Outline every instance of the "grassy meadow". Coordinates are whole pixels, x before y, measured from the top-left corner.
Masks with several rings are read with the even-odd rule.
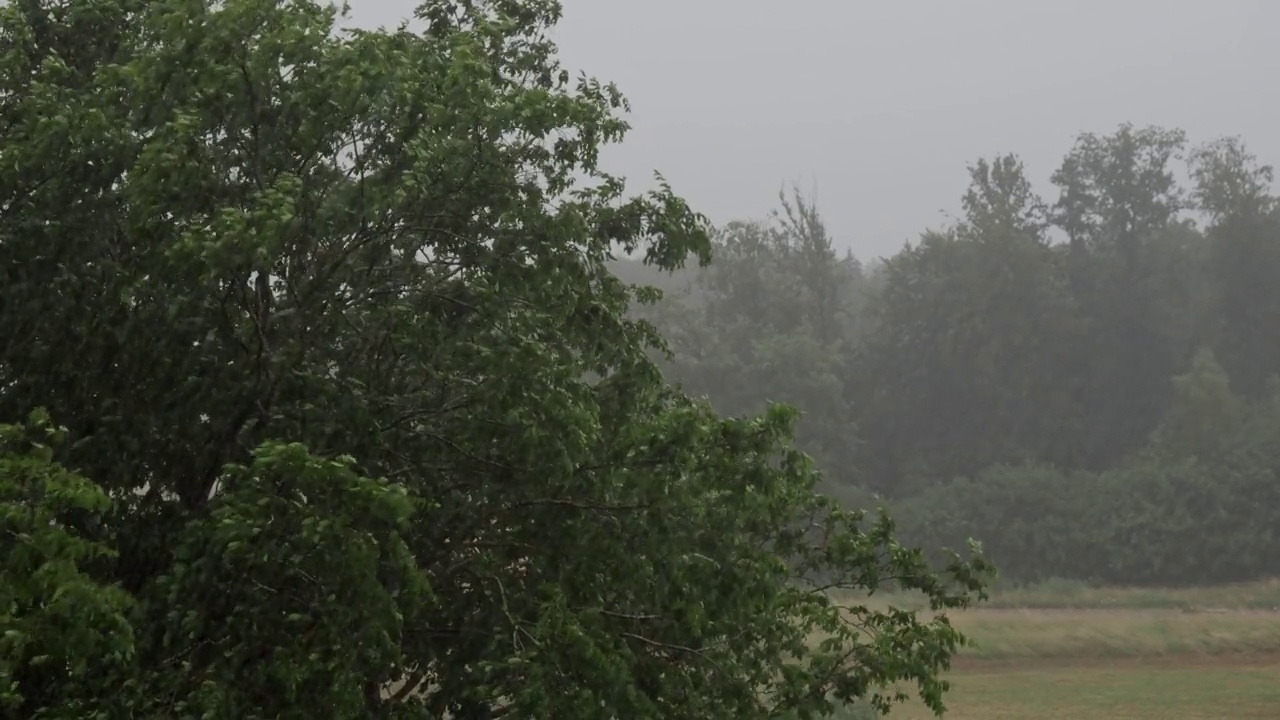
[[[1176,662],[1160,661],[1129,663],[1105,661],[1044,667],[1012,665],[987,669],[973,668],[954,672],[946,717],[960,720],[1272,720],[1280,716],[1280,661],[1237,662],[1186,657]],[[888,717],[906,720],[923,720],[934,716],[921,705],[902,705]]]
[[[948,717],[958,720],[1093,719],[1171,720],[1209,718],[1280,718],[1280,580],[1217,588],[1159,589],[1092,588],[1074,583],[1049,583],[1039,587],[998,592],[978,609],[949,613],[953,624],[970,638],[971,646],[962,650],[949,677],[954,687],[948,697]],[[919,608],[919,598],[892,595],[840,598],[845,603]],[[899,705],[890,716],[910,720],[933,716],[921,705]]]

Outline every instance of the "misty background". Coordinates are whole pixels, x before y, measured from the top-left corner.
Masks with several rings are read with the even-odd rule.
[[[1009,582],[1032,583],[1061,579],[1107,584],[1211,584],[1271,577],[1280,551],[1280,210],[1271,167],[1280,161],[1280,107],[1269,88],[1280,59],[1273,45],[1280,4],[1260,1],[1031,3],[1006,1],[866,3],[794,2],[782,13],[776,3],[566,0],[562,22],[552,30],[567,68],[616,84],[632,104],[628,139],[603,153],[603,169],[629,178],[632,193],[647,189],[655,170],[714,224],[712,265],[668,274],[623,257],[609,269],[624,282],[663,289],[660,302],[634,304],[631,312],[655,325],[673,355],[655,355],[667,379],[728,417],[752,416],[779,402],[800,410],[795,442],[824,473],[821,491],[852,510],[888,507],[909,546],[956,549],[978,538]],[[414,7],[405,1],[354,6],[358,24],[394,25]]]
[[[1181,128],[1197,142],[1225,135],[1242,135],[1263,164],[1280,162],[1280,102],[1273,91],[1280,55],[1274,36],[1280,24],[1280,4],[1266,0],[1139,0],[1056,2],[997,0],[872,2],[729,0],[564,0],[564,20],[552,31],[567,67],[617,84],[633,104],[629,138],[604,153],[605,170],[626,176],[633,190],[645,189],[655,169],[714,223],[760,216],[774,205],[783,182],[814,190],[834,243],[866,261],[891,254],[959,210],[958,199],[969,179],[964,166],[978,158],[1017,151],[1038,191],[1049,197],[1048,178],[1080,132],[1107,133],[1123,122]],[[353,0],[352,15],[359,26],[393,26],[414,11],[415,0]]]

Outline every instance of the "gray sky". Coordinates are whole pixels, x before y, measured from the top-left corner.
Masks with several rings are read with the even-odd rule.
[[[1223,135],[1240,135],[1264,162],[1280,165],[1280,0],[1244,0],[771,0],[565,0],[565,19],[554,34],[566,66],[618,84],[634,105],[627,141],[604,154],[605,169],[629,177],[635,190],[647,188],[653,170],[660,170],[680,193],[715,222],[761,217],[774,207],[783,182],[817,189],[817,201],[835,241],[865,259],[892,253],[927,227],[942,224],[942,211],[957,213],[969,161],[1010,151],[1020,153],[1034,182],[1052,200],[1048,178],[1080,131],[1109,132],[1123,121],[1183,128],[1195,143]],[[416,0],[351,0],[360,25],[392,24],[412,13]]]

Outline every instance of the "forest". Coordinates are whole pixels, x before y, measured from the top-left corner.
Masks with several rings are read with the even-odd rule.
[[[837,249],[815,204],[799,191],[781,193],[779,207],[761,220],[731,222],[716,230],[712,265],[662,276],[624,258],[614,265],[619,276],[664,288],[663,300],[636,311],[670,340],[663,366],[667,376],[728,415],[756,413],[775,402],[801,409],[798,443],[825,472],[824,492],[850,507],[889,506],[903,539],[927,548],[960,547],[967,537],[979,539],[1007,582],[1024,583],[1056,578],[1102,583],[1180,585],[1231,582],[1275,575],[1280,554],[1280,211],[1272,186],[1272,172],[1236,137],[1193,143],[1180,130],[1122,125],[1107,134],[1081,133],[1050,178],[1057,197],[1039,197],[1016,153],[972,162],[959,216],[943,227],[927,229],[892,257],[867,263]]]

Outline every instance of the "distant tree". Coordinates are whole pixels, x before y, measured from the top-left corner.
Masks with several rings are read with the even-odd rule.
[[[9,2],[0,17],[0,437],[0,704],[9,717],[430,718],[727,718],[813,717],[850,698],[892,696],[901,682],[916,682],[931,707],[941,709],[942,676],[961,638],[943,617],[837,608],[825,588],[875,589],[885,578],[925,591],[937,609],[962,606],[982,587],[986,563],[957,561],[941,576],[893,538],[891,523],[842,512],[813,492],[820,475],[790,444],[796,413],[781,407],[731,421],[667,386],[646,353],[662,341],[626,310],[652,293],[628,288],[605,267],[619,249],[666,270],[710,253],[705,221],[665,186],[636,198],[596,167],[600,146],[624,135],[617,89],[562,71],[546,34],[561,12],[553,0],[424,2],[419,31],[339,31],[335,9],[304,0]]]
[[[992,162],[980,161],[970,168],[971,184],[963,199],[966,214],[954,228],[926,234],[920,244],[906,249],[886,262],[885,286],[873,303],[874,327],[861,352],[859,418],[869,443],[868,456],[883,463],[874,475],[884,490],[893,490],[894,478],[942,479],[975,472],[994,463],[1068,458],[1079,418],[1072,396],[1078,371],[1079,324],[1062,265],[1046,238],[1043,204],[1032,192],[1016,156],[1004,156]]]
[[[1052,177],[1053,183],[1060,188],[1060,196],[1054,208],[1054,220],[1067,234],[1074,249],[1115,254],[1136,260],[1138,248],[1172,223],[1186,203],[1169,164],[1185,150],[1185,132],[1157,127],[1137,128],[1123,123],[1112,136],[1083,132]]]
[[[960,202],[966,215],[959,227],[960,233],[978,241],[985,236],[1020,237],[1034,238],[1042,244],[1047,243],[1046,231],[1050,225],[1049,210],[1042,199],[1036,194],[1025,174],[1025,167],[1017,155],[1007,154],[990,161],[981,158],[969,168],[970,184]]]
[[[1202,348],[1195,355],[1187,372],[1173,377],[1174,398],[1166,415],[1154,434],[1154,445],[1163,452],[1180,456],[1209,457],[1221,448],[1224,441],[1238,432],[1244,409],[1241,402],[1232,391],[1229,377],[1210,348]]]
[[[1082,134],[1052,178],[1061,192],[1052,217],[1069,238],[1068,258],[1073,292],[1088,328],[1089,373],[1079,388],[1090,433],[1086,440],[1085,463],[1098,469],[1141,447],[1163,412],[1169,397],[1167,380],[1193,348],[1181,324],[1194,315],[1184,294],[1195,284],[1195,265],[1173,259],[1187,246],[1183,239],[1193,232],[1178,218],[1187,203],[1170,165],[1185,149],[1184,132],[1153,127],[1138,129],[1126,124],[1111,135]]]
[[[1190,155],[1189,162],[1194,188],[1191,195],[1194,207],[1204,212],[1213,223],[1236,217],[1260,217],[1268,215],[1276,209],[1277,200],[1272,193],[1274,174],[1272,166],[1258,164],[1258,158],[1251,153],[1239,138],[1227,137],[1210,142],[1195,148]]]
[[[1217,352],[1243,395],[1253,398],[1265,394],[1268,379],[1280,369],[1280,334],[1274,331],[1280,324],[1280,289],[1275,280],[1280,274],[1280,205],[1272,192],[1273,172],[1271,166],[1261,165],[1239,140],[1228,137],[1197,148],[1191,158],[1195,205],[1208,216],[1211,255],[1208,267],[1214,299],[1214,314],[1218,321]]]
[[[715,262],[646,313],[670,339],[676,356],[663,370],[728,413],[746,415],[778,398],[800,407],[799,442],[827,472],[823,492],[856,509],[889,502],[906,543],[936,550],[977,536],[1009,581],[1030,583],[1059,576],[1097,582],[1175,584],[1253,579],[1274,574],[1280,506],[1280,411],[1273,388],[1280,378],[1280,220],[1271,171],[1231,137],[1188,149],[1182,131],[1123,125],[1110,134],[1082,134],[1054,175],[1060,193],[1051,205],[1037,197],[1017,156],[1005,155],[972,164],[960,218],[872,267],[832,253],[811,201],[783,196],[783,207],[765,222],[733,222],[712,237]],[[1179,186],[1174,161],[1186,153],[1192,184]]]
[[[734,416],[758,413],[771,402],[784,402],[803,410],[797,436],[799,446],[813,456],[833,481],[848,483],[855,477],[859,443],[850,410],[847,381],[850,352],[858,332],[864,282],[860,264],[850,255],[837,255],[815,203],[794,189],[790,195],[779,193],[780,207],[765,221],[734,221],[713,235],[713,263],[700,273],[688,302],[673,307],[663,324],[675,354],[667,372],[693,394],[707,396],[720,411]]]

